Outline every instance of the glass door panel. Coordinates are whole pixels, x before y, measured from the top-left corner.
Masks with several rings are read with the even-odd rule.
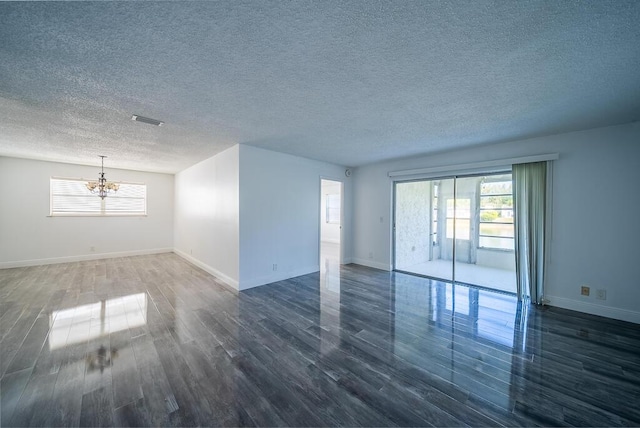
[[[419,274],[420,265],[427,262],[431,257],[431,244],[430,240],[431,232],[430,216],[431,210],[431,183],[427,181],[414,181],[410,182],[395,183],[395,265],[396,269]]]
[[[394,252],[395,258],[395,269],[402,271],[448,280],[453,279],[451,258],[446,256],[452,252],[451,244],[446,242],[445,238],[447,225],[444,203],[445,199],[441,196],[441,192],[451,192],[453,188],[453,179],[445,180],[425,180],[406,182],[399,182],[395,184]]]
[[[437,242],[434,246],[437,250],[437,259],[435,258],[427,271],[426,275],[441,279],[452,281],[454,277],[453,268],[454,241],[453,236],[457,233],[463,233],[458,230],[458,226],[455,221],[455,205],[454,198],[455,178],[438,180],[439,187],[438,204],[438,217],[439,221],[438,236]]]
[[[471,284],[475,283],[464,281],[463,278],[473,280],[472,267],[476,261],[477,235],[477,189],[478,177],[457,177],[455,183],[455,216],[454,220],[456,225],[455,244],[455,280]]]
[[[513,201],[511,187],[511,173],[456,178],[456,195],[458,201],[470,200],[469,212],[459,209],[456,213],[456,223],[470,224],[469,235],[456,235],[455,281],[515,293],[516,289],[513,213]]]

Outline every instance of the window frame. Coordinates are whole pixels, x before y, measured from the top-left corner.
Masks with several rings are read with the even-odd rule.
[[[515,252],[515,229],[514,222],[504,222],[482,221],[482,211],[513,211],[513,188],[511,193],[498,193],[482,194],[482,183],[497,183],[508,182],[508,180],[490,180],[480,182],[477,194],[478,194],[478,235],[477,248],[484,250],[508,252]],[[484,224],[494,225],[499,224],[506,224],[514,226],[513,236],[504,236],[483,234],[480,227]],[[482,208],[482,198],[499,197],[503,197],[505,196],[510,196],[512,201],[512,206],[510,209],[504,208]],[[481,245],[481,237],[505,240],[511,240],[514,244],[514,248],[507,248]],[[500,175],[513,175],[510,171],[509,173],[499,174]]]
[[[432,201],[431,212],[432,220],[431,224],[432,246],[434,247],[439,245],[438,236],[438,225],[439,193],[440,181],[432,181],[431,191]],[[445,226],[446,224],[446,218],[445,220]]]
[[[340,193],[326,193],[325,196],[325,222],[328,224],[341,224],[341,218],[340,220],[341,212],[341,206]],[[335,207],[331,202],[337,203]],[[337,217],[335,211],[337,209]]]
[[[457,240],[472,241],[473,214],[471,209],[472,203],[471,195],[470,197],[445,198],[445,232],[444,234],[446,239],[451,239],[455,236],[456,242]],[[459,232],[465,229],[458,224],[459,221],[463,221],[469,225],[466,229],[468,233],[463,237],[458,236],[458,232]],[[457,204],[468,201],[468,207],[459,208]],[[466,213],[467,217],[460,216],[460,212]],[[449,202],[452,202],[450,207]],[[450,218],[450,211],[452,215]]]
[[[104,199],[102,199],[97,195],[92,194],[93,197],[100,199],[100,212],[54,212],[54,180],[61,181],[68,181],[81,182],[85,184],[91,181],[96,181],[95,179],[75,178],[68,177],[50,176],[50,190],[49,213],[48,217],[148,217],[148,190],[147,183],[123,181],[112,181],[115,183],[122,185],[144,186],[144,198],[130,198],[133,199],[143,199],[144,205],[144,212],[108,211],[105,199],[110,198],[116,198],[125,199],[114,194],[111,194]]]

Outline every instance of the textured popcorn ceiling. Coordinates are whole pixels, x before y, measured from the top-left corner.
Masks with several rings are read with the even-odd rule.
[[[107,166],[174,173],[233,145],[241,143],[350,166],[473,145],[629,122],[640,119],[640,2],[636,0],[478,1],[234,1],[214,2],[0,3],[0,155],[99,165],[99,154],[108,155]],[[134,113],[167,122],[161,128],[129,120]]]

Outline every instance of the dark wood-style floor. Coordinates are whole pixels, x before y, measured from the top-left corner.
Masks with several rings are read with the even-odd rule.
[[[242,426],[246,425],[269,426],[531,426],[535,425],[612,426],[640,426],[640,327],[635,325],[557,309],[521,308],[512,296],[350,265],[253,289],[236,295],[217,283],[214,278],[171,254],[0,270],[1,426]]]

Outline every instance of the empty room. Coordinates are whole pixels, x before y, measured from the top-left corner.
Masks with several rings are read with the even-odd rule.
[[[640,426],[640,250],[640,2],[634,0],[426,1],[296,1],[227,0],[214,2],[0,2],[0,427],[189,426]]]

